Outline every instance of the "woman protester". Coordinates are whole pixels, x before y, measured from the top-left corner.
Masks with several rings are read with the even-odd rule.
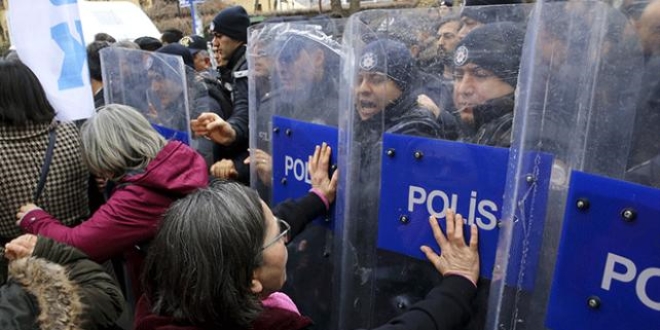
[[[174,203],[165,216],[158,234],[151,244],[144,268],[145,293],[138,303],[135,322],[135,330],[263,329],[276,330],[314,329],[312,321],[300,314],[292,301],[279,292],[286,279],[287,243],[292,225],[274,216],[268,206],[260,200],[256,192],[237,183],[216,180],[209,188],[201,189]],[[467,245],[463,236],[463,218],[449,209],[447,215],[447,237],[443,234],[435,218],[429,218],[431,227],[443,253],[439,256],[429,247],[420,247],[444,278],[440,285],[433,289],[426,299],[410,307],[408,311],[377,329],[383,330],[406,329],[452,329],[469,321],[471,300],[475,294],[479,268],[477,228],[471,225],[471,240]]]
[[[75,247],[86,253],[93,261],[102,262],[114,256],[124,255],[136,297],[141,293],[138,280],[145,253],[141,250],[155,235],[162,216],[172,202],[208,184],[208,176],[204,159],[191,148],[178,141],[167,141],[155,131],[146,119],[136,110],[125,105],[111,104],[101,108],[82,126],[81,135],[84,161],[94,175],[114,182],[116,186],[108,200],[88,220],[73,228],[65,227],[52,215],[33,204],[27,204],[21,207],[17,215],[20,228],[29,233],[43,235]]]
[[[79,132],[74,123],[59,122],[55,118],[56,112],[48,100],[41,84],[35,74],[25,65],[17,60],[10,61],[0,60],[0,240],[1,246],[22,234],[21,228],[15,226],[15,215],[20,206],[29,201],[36,203],[59,220],[58,224],[71,227],[79,224],[81,220],[89,216],[88,191],[88,183],[89,173],[82,160],[82,153]]]
[[[48,238],[28,234],[19,237],[6,244],[5,257],[11,262],[2,264],[0,281],[0,329],[7,330],[42,329],[47,330],[94,329],[114,329],[114,321],[119,318],[123,307],[123,296],[112,278],[97,264],[91,261],[82,253],[74,248],[58,243]]]

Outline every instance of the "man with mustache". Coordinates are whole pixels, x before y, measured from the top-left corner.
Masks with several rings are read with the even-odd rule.
[[[453,97],[458,115],[464,126],[466,135],[464,139],[468,142],[493,146],[509,147],[511,142],[511,132],[513,120],[514,100],[514,93],[517,83],[524,36],[524,32],[512,23],[504,22],[484,25],[472,31],[459,43],[454,55],[454,90]]]

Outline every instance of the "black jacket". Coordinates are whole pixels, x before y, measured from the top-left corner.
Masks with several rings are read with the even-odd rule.
[[[514,104],[513,93],[506,96],[488,101],[481,105],[475,106],[474,111],[474,126],[475,134],[466,138],[467,142],[484,145],[503,147],[507,148],[511,146]]]
[[[123,308],[123,296],[111,277],[97,264],[89,260],[85,254],[73,248],[44,237],[39,237],[32,257],[20,259],[9,263],[8,278],[0,288],[0,328],[4,330],[46,329],[50,330],[69,329],[109,329],[119,317]],[[8,266],[3,263],[3,268]]]
[[[225,68],[220,70],[220,78],[222,86],[230,91],[232,102],[232,109],[230,117],[227,120],[232,126],[236,132],[236,140],[233,144],[245,144],[247,147],[247,142],[249,138],[249,133],[248,122],[249,118],[248,97],[247,62],[245,59],[246,46],[243,45],[236,49]]]
[[[228,111],[223,109],[227,121],[236,132],[236,138],[233,144],[226,146],[215,144],[214,151],[214,160],[228,159],[232,160],[236,169],[239,174],[237,180],[242,183],[249,184],[249,167],[243,164],[244,159],[250,155],[247,151],[249,140],[249,113],[248,102],[249,98],[248,89],[247,62],[245,57],[246,45],[241,45],[234,53],[225,67],[219,68],[220,78],[221,93],[226,95],[229,94],[231,98],[231,110]]]

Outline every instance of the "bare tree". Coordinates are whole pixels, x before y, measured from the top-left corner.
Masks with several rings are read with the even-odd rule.
[[[331,11],[333,15],[339,16],[343,16],[343,12],[342,7],[341,0],[330,0],[331,7]]]
[[[349,13],[350,14],[352,14],[358,12],[360,8],[360,0],[350,0]]]

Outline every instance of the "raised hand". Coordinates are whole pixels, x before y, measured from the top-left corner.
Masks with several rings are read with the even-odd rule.
[[[466,244],[463,233],[463,217],[449,208],[446,212],[446,237],[443,233],[436,218],[431,216],[429,220],[434,236],[441,250],[441,255],[436,254],[429,246],[422,246],[421,249],[429,260],[442,275],[460,275],[466,277],[476,285],[479,275],[478,233],[477,226],[473,224],[470,226],[471,234],[469,244]]]

